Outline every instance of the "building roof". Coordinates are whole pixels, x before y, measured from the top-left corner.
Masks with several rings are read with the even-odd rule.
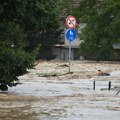
[[[64,44],[55,44],[54,47],[59,48],[69,48],[69,46],[67,46]],[[71,46],[71,48],[79,48],[79,46]]]

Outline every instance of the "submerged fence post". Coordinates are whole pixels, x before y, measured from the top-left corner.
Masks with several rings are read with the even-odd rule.
[[[111,81],[109,81],[108,86],[108,90],[111,90]]]
[[[95,81],[93,81],[93,90],[95,90]]]

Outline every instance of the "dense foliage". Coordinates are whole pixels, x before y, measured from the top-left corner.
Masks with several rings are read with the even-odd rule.
[[[59,4],[59,0],[46,0],[48,1],[42,0],[35,0],[37,1],[31,0],[31,1],[29,0],[29,1],[25,15],[24,20],[28,32],[27,36],[27,40],[29,45],[27,48],[28,52],[30,52],[40,44],[40,50],[36,58],[39,59],[51,59],[52,57],[52,48],[54,44],[58,41],[57,37],[59,36],[59,31],[57,30],[59,27],[59,11],[60,7]]]
[[[116,43],[120,42],[120,11],[119,13],[120,7],[120,1],[118,0],[104,0],[106,1],[100,0],[81,0],[80,5],[76,10],[74,10],[73,14],[82,19],[83,22],[86,23],[86,27],[82,30],[82,35],[81,33],[80,38],[84,41],[80,46],[80,51],[85,54],[89,56],[96,57],[97,60],[109,60],[115,57],[115,52],[113,48],[113,44]]]
[[[51,40],[48,37],[43,37],[47,35],[47,33],[51,33],[55,31],[58,28],[59,24],[58,14],[59,8],[58,0],[0,0],[0,90],[7,90],[9,86],[13,86],[16,80],[17,81],[18,80],[18,76],[22,75],[26,73],[27,73],[27,69],[33,68],[34,64],[35,54],[35,50],[41,43],[41,49],[43,46],[47,46],[50,42],[46,42]],[[39,39],[34,39],[39,36],[39,34],[43,36],[39,38],[40,38],[38,43],[37,41]],[[33,39],[30,38],[34,35]],[[46,50],[49,51],[49,48]],[[50,43],[53,44],[54,42]]]

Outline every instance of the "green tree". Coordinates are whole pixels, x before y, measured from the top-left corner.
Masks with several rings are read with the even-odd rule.
[[[27,69],[33,68],[34,64],[34,56],[35,55],[26,53],[24,49],[25,45],[25,40],[24,33],[23,33],[21,28],[13,22],[4,22],[0,23],[0,56],[0,90],[7,90],[9,85],[10,87],[14,85],[15,85],[14,81],[18,81],[18,79],[17,77],[26,73],[27,73]]]
[[[33,50],[35,48],[40,44],[41,45],[40,50],[37,56],[37,59],[48,59],[52,58],[52,49],[53,45],[59,40],[57,38],[59,37],[60,33],[58,30],[60,24],[59,20],[60,4],[59,0],[46,0],[48,1],[42,0],[35,0],[37,1],[32,0],[34,1],[29,1],[28,9],[26,11],[24,19],[23,19],[26,24],[24,25],[28,26],[25,28],[28,28],[27,40],[29,45],[27,48],[27,49],[29,52]]]
[[[58,7],[58,2],[54,0],[46,0],[48,1],[40,0],[1,0],[0,3],[0,90],[7,90],[9,85],[9,87],[13,86],[16,81],[18,81],[18,76],[20,76],[26,73],[27,73],[27,69],[30,69],[34,67],[34,60],[36,55],[34,50],[37,48],[40,43],[33,40],[29,39],[28,35],[33,35],[37,36],[40,33],[46,33],[54,31],[58,28],[59,24],[58,13],[59,8]],[[31,51],[30,44],[35,43],[35,45],[33,49]],[[41,41],[45,41],[43,37]],[[47,43],[47,42],[48,41],[44,42]]]
[[[81,50],[84,54],[89,55],[93,57],[96,57],[97,60],[108,60],[112,59],[115,55],[115,52],[113,48],[113,44],[116,43],[120,42],[120,14],[119,10],[120,8],[120,4],[119,0],[107,0],[103,1],[99,0],[83,0],[80,2],[80,6],[77,8],[77,12],[74,11],[75,14],[76,12],[80,19],[81,18],[84,23],[86,23],[86,27],[82,30],[82,34],[80,34],[80,38],[85,41],[80,45],[80,52]]]

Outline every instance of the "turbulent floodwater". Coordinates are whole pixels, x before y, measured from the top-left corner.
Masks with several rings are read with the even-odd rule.
[[[16,87],[10,88],[8,93],[1,94],[0,101],[0,120],[109,120],[119,120],[120,118],[120,94],[116,95],[117,92],[119,88],[114,89],[116,85],[117,86],[120,85],[120,80],[116,79],[120,77],[116,75],[116,72],[111,74],[113,75],[109,77],[101,77],[92,79],[60,81],[56,80],[46,80],[45,78],[35,77],[30,79],[32,80],[29,80],[29,78],[24,79],[24,77],[19,81],[23,84],[21,84]],[[112,88],[109,92],[108,90],[108,83],[110,79],[112,82]],[[93,81],[96,80],[96,89],[94,92],[93,87]],[[114,75],[117,76],[117,77],[114,77]],[[104,81],[102,80],[105,79]]]

